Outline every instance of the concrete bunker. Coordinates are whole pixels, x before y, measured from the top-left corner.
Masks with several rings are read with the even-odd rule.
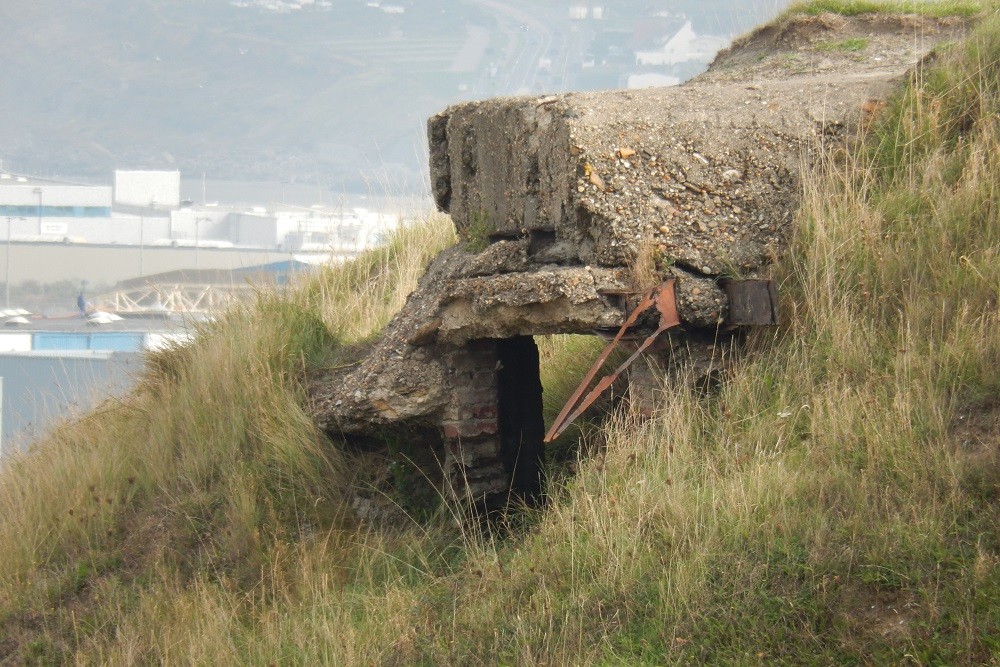
[[[641,403],[655,384],[711,365],[718,333],[745,325],[775,323],[775,293],[767,278],[770,264],[784,251],[800,196],[799,176],[818,156],[857,138],[914,61],[963,27],[918,17],[896,27],[896,50],[862,68],[852,54],[844,54],[840,77],[829,74],[836,64],[805,72],[784,55],[800,56],[809,41],[871,32],[874,18],[804,19],[801,33],[794,24],[762,29],[719,57],[708,72],[678,88],[494,99],[454,106],[428,120],[431,184],[438,209],[449,213],[463,242],[436,257],[405,304],[358,367],[312,386],[314,418],[322,428],[339,435],[364,438],[394,432],[423,448],[440,451],[444,485],[455,498],[490,512],[516,498],[534,502],[541,492],[541,391],[534,335],[611,333],[623,326],[637,292],[636,269],[646,257],[655,256],[649,282],[674,281],[679,328],[664,348],[652,349],[630,378],[629,395]],[[913,22],[921,23],[922,42],[914,54]],[[638,323],[632,333],[640,339],[649,324]],[[827,61],[841,56],[824,51]]]

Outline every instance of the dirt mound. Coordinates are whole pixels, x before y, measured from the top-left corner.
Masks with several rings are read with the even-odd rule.
[[[911,14],[871,14],[848,16],[827,13],[814,16],[797,15],[761,27],[734,42],[732,46],[718,54],[703,80],[729,81],[745,79],[804,76],[814,76],[819,73],[856,77],[905,69],[920,61],[934,45],[963,36],[972,23],[969,19],[958,17],[935,18]]]

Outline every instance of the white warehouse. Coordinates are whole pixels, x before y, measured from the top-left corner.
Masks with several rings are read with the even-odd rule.
[[[7,219],[9,233],[13,236],[67,235],[71,222],[97,218],[107,219],[111,216],[112,200],[112,191],[111,187],[74,184],[0,173],[0,217]]]

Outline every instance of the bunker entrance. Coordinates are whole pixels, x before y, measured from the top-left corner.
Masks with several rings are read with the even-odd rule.
[[[523,335],[506,338],[473,340],[445,355],[452,387],[451,399],[443,420],[446,469],[450,486],[459,498],[488,513],[521,503],[535,507],[543,498],[547,464],[562,464],[578,455],[577,442],[585,419],[564,437],[548,445],[544,444],[546,425],[552,422],[579,379],[603,348],[603,341],[595,335],[564,335],[536,336]],[[592,412],[599,414],[610,408],[616,392],[610,391]],[[621,355],[615,355],[608,363],[615,363]],[[543,402],[543,386],[549,401]]]
[[[498,340],[497,401],[500,458],[504,463],[505,473],[509,476],[512,493],[531,505],[536,505],[540,500],[543,489],[542,470],[544,433],[542,390],[538,347],[531,335]]]

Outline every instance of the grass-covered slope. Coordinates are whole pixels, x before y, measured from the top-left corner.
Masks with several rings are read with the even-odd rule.
[[[991,0],[804,0],[793,3],[784,13],[784,17],[796,14],[815,15],[830,13],[848,16],[867,14],[905,14],[909,13],[935,17],[948,17],[955,16],[974,17],[991,8]]]
[[[427,262],[453,238],[449,222],[439,219],[419,229],[402,230],[391,245],[349,265],[329,269],[287,297],[263,292],[250,307],[235,310],[199,333],[195,344],[155,354],[138,390],[121,402],[110,402],[92,414],[64,426],[26,455],[6,459],[0,486],[0,658],[65,658],[79,647],[113,641],[120,635],[114,615],[138,613],[144,599],[162,601],[164,588],[184,590],[205,578],[234,591],[250,591],[273,564],[279,545],[295,543],[345,523],[343,490],[350,479],[341,454],[323,438],[305,412],[304,369],[339,363],[343,342],[360,340],[378,330],[400,306]]]
[[[446,517],[403,531],[359,524],[343,502],[355,461],[315,431],[304,414],[304,370],[349,362],[343,344],[362,339],[387,321],[434,250],[451,239],[446,224],[415,230],[386,250],[348,267],[331,270],[288,297],[268,296],[206,330],[191,347],[161,355],[136,395],[64,428],[29,455],[7,463],[0,482],[0,656],[15,661],[394,664],[935,663],[1000,663],[1000,193],[1000,19],[993,13],[969,39],[930,64],[883,114],[863,149],[834,157],[808,177],[793,246],[779,268],[786,323],[753,339],[745,359],[714,394],[672,390],[655,418],[640,424],[625,415],[606,426],[604,446],[577,466],[577,474],[552,492],[551,504],[516,535],[490,540],[454,527]],[[581,346],[558,341],[543,352],[553,378]]]

